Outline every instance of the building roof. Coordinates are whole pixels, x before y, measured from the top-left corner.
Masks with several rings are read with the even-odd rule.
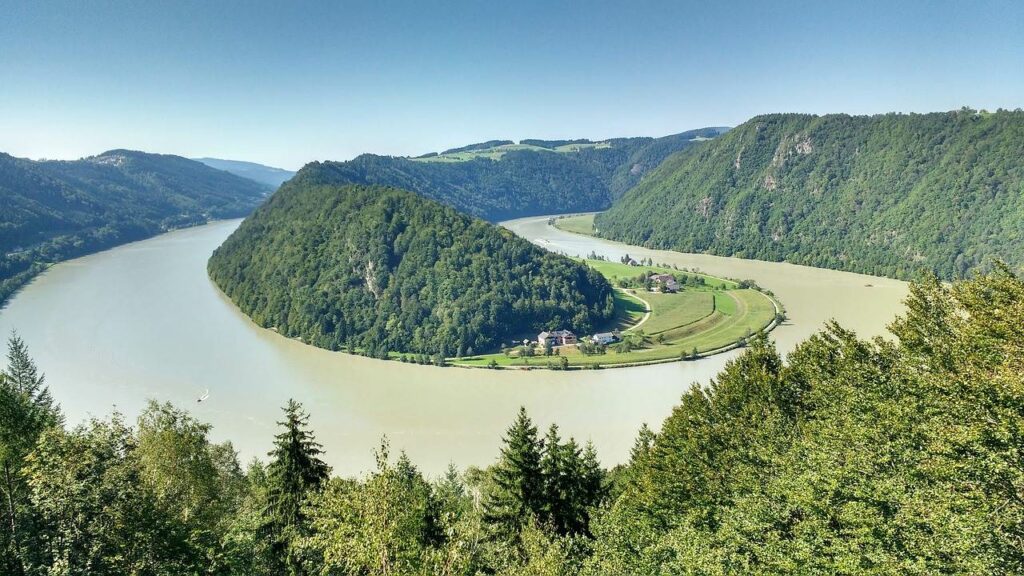
[[[569,330],[556,330],[552,331],[544,331],[538,334],[538,339],[546,339],[550,337],[558,338],[562,338],[570,336],[576,336],[573,332]]]

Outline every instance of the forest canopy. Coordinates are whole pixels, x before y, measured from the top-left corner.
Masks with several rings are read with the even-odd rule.
[[[425,155],[415,159],[365,154],[347,162],[312,162],[298,173],[308,181],[320,184],[374,184],[402,188],[451,206],[465,213],[492,221],[535,215],[603,210],[669,155],[724,132],[725,128],[705,128],[659,138],[619,138],[606,141],[610,145],[564,152],[524,149],[505,151],[496,159],[480,157],[454,162],[419,161],[437,155]],[[506,144],[511,142],[497,140],[448,150],[444,153],[481,150],[485,146]]]
[[[908,279],[924,268],[946,279],[965,277],[972,270],[987,269],[996,258],[1018,267],[1024,259],[1024,111],[981,112],[965,109],[947,113],[866,116],[777,114],[756,117],[716,139],[672,156],[594,221],[600,235],[628,243],[667,249],[796,263]]]
[[[544,329],[569,329],[585,333],[612,319],[613,289],[601,275],[582,264],[541,249],[505,230],[404,190],[375,186],[322,186],[301,173],[241,225],[209,259],[209,275],[234,302],[257,323],[320,347],[386,357],[390,351],[452,356],[494,349],[511,338],[533,337]]]

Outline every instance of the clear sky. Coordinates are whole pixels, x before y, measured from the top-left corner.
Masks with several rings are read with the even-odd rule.
[[[662,135],[705,126],[736,125],[754,115],[767,112],[860,113],[944,111],[965,106],[990,109],[1024,107],[1024,1],[795,1],[731,2],[714,0],[649,2],[641,0],[597,1],[335,2],[101,1],[0,1],[0,151],[31,158],[76,158],[115,148],[248,160],[294,169],[311,160],[348,159],[360,153],[418,154],[481,140]]]

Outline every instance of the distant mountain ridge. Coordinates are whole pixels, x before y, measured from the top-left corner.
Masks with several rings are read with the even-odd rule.
[[[393,157],[365,154],[347,162],[314,162],[303,167],[298,174],[320,185],[358,184],[392,186],[408,190],[453,207],[465,213],[492,221],[535,215],[601,210],[635,184],[670,154],[719,135],[723,131],[718,128],[706,128],[660,138],[622,138],[590,143],[579,141],[536,141],[548,146],[565,143],[554,148],[497,140],[452,149],[439,155],[432,153],[415,158]]]
[[[252,162],[204,157],[193,159],[208,166],[265,184],[275,189],[294,176],[296,172]]]
[[[0,153],[0,269],[0,302],[48,264],[152,236],[170,229],[203,223],[213,219],[245,216],[266,198],[269,187],[182,157],[125,150],[113,150],[75,161],[31,161]]]
[[[710,142],[673,155],[594,221],[601,236],[643,246],[796,263],[909,279],[925,268],[948,280],[988,267],[997,257],[1016,267],[1024,262],[1024,111],[988,112],[964,109],[946,113],[863,116],[786,114],[760,115]]]

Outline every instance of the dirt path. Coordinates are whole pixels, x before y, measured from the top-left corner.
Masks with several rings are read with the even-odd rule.
[[[638,300],[644,304],[646,310],[645,314],[641,320],[636,324],[626,330],[635,330],[645,323],[651,315],[652,311],[652,308],[649,302],[642,298],[641,298],[634,293],[630,293],[623,291],[623,293]]]

